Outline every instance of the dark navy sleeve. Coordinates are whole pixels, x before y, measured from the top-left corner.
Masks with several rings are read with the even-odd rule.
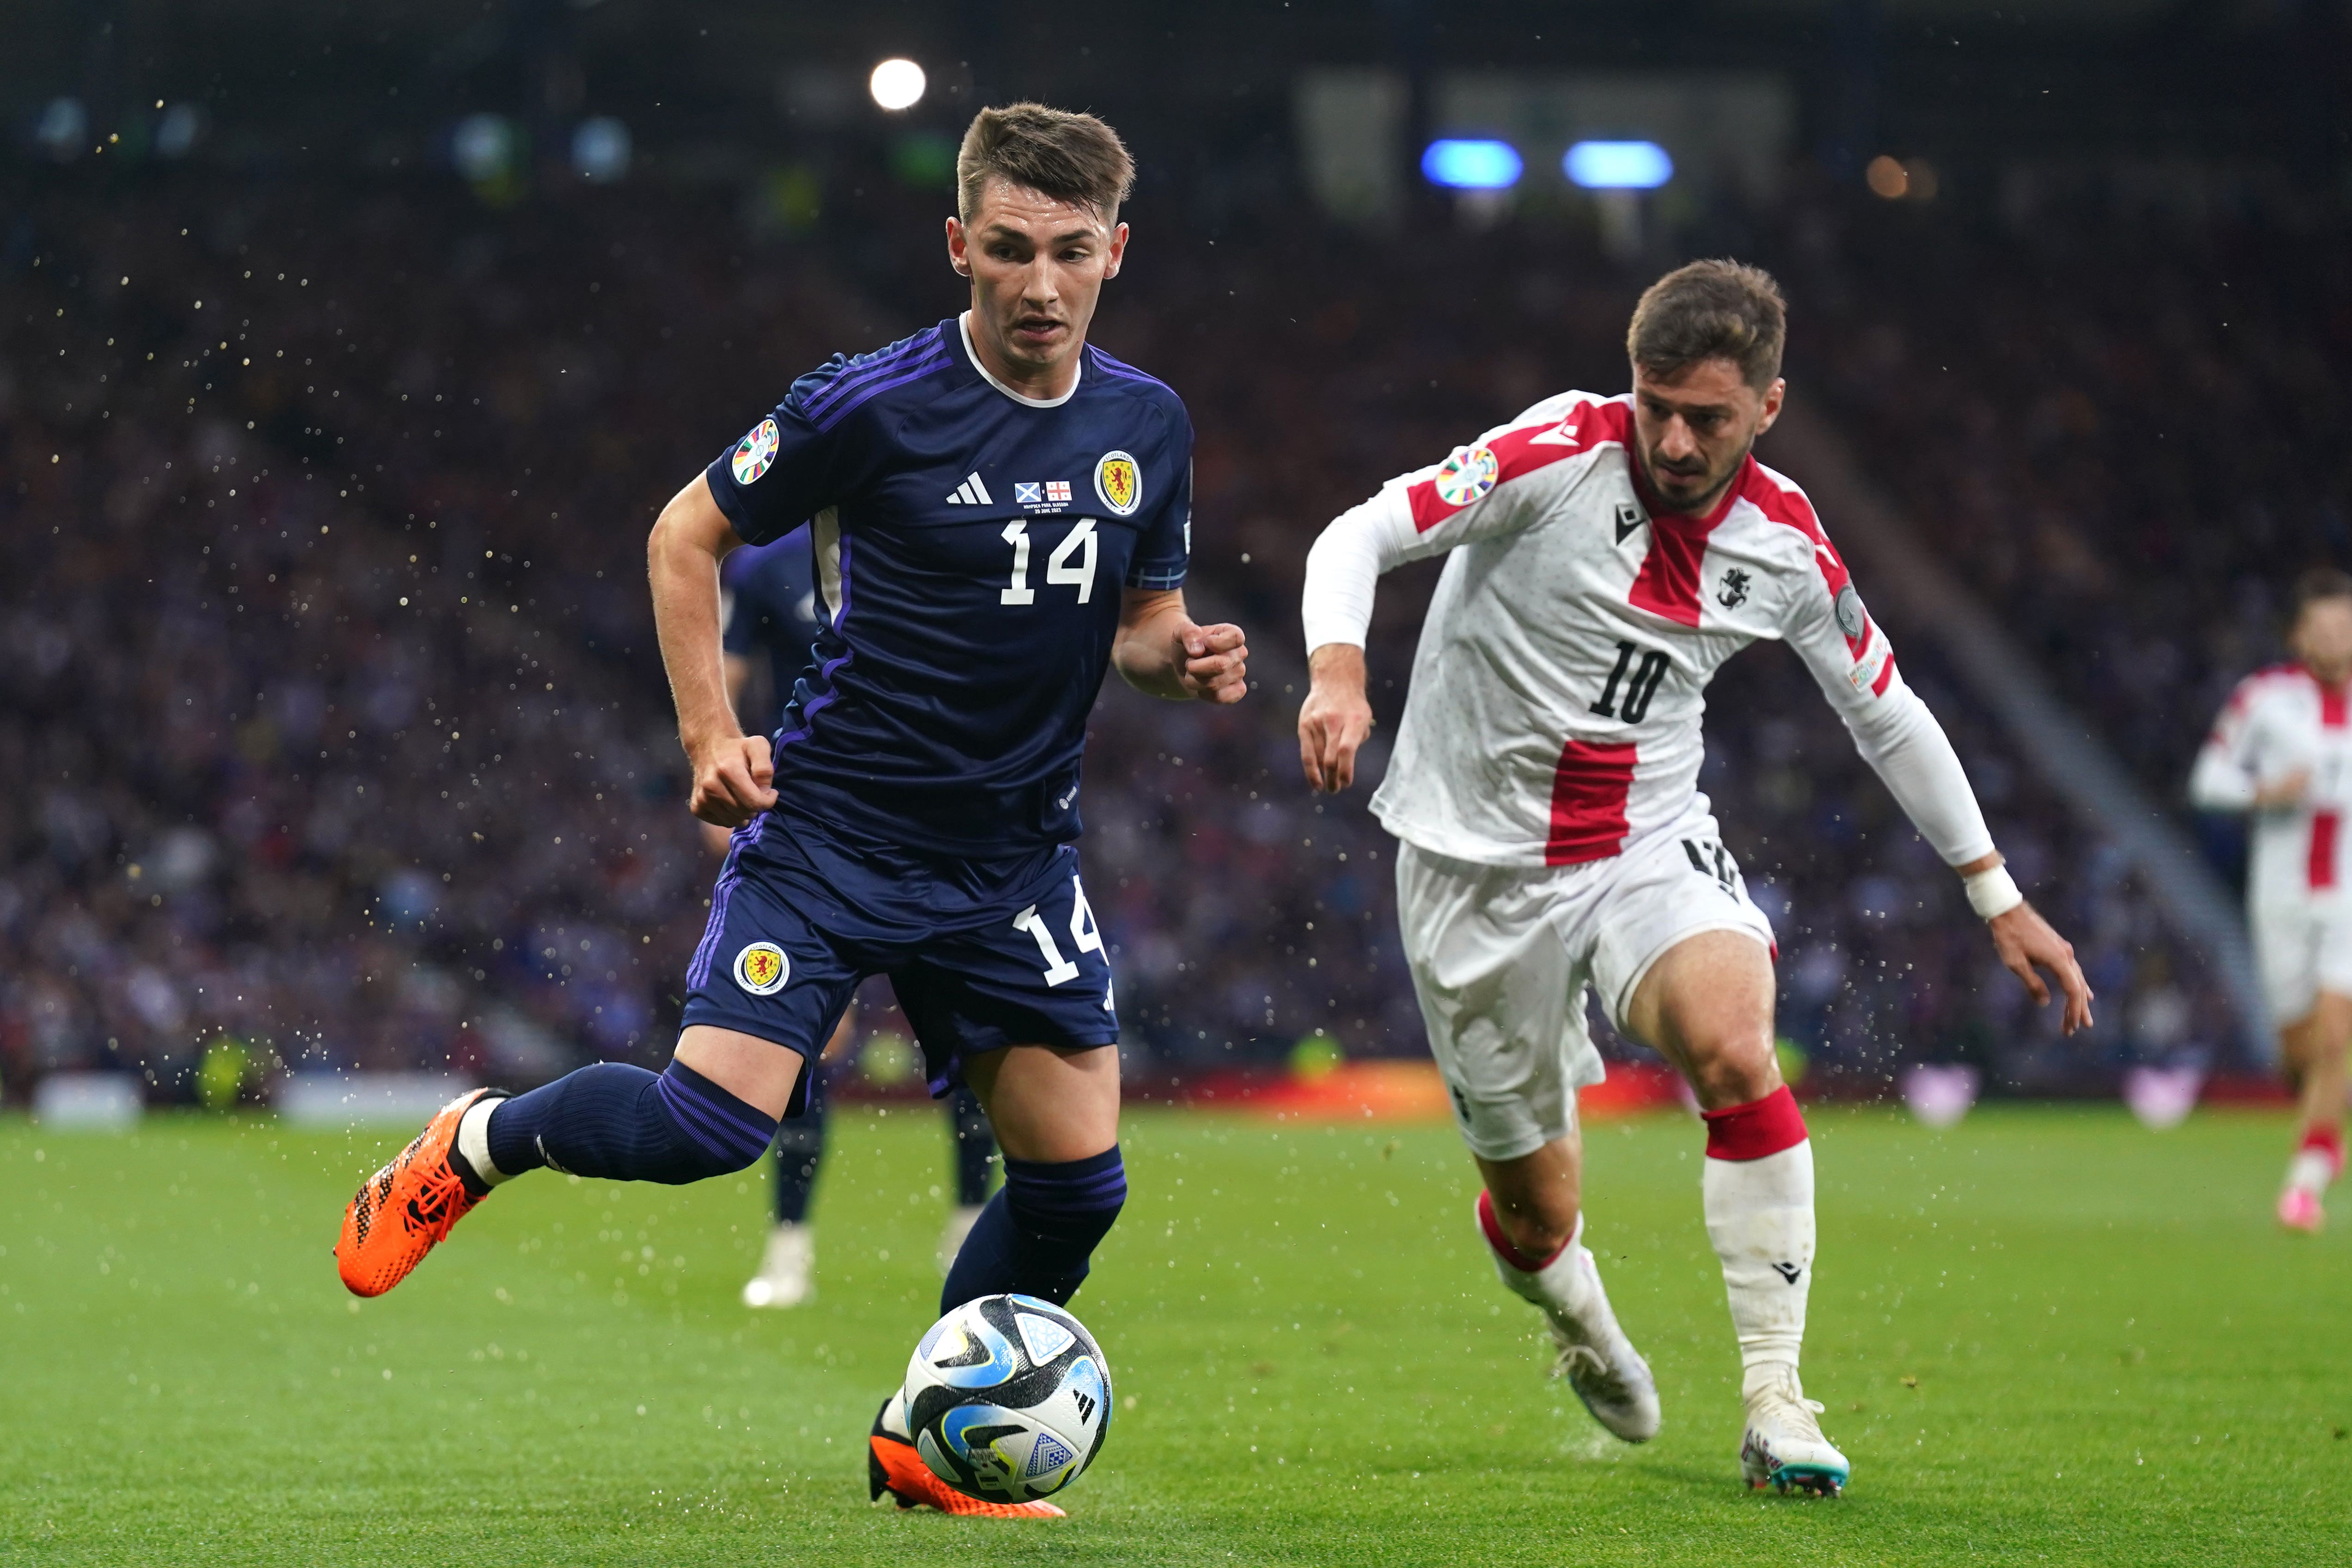
[[[796,384],[782,404],[708,467],[707,478],[713,498],[738,534],[747,544],[759,545],[775,540],[841,500],[845,482],[841,425],[822,429],[803,413],[803,391],[827,374],[823,371]]]
[[[1172,468],[1174,482],[1165,487],[1165,499],[1144,524],[1124,580],[1128,587],[1160,591],[1181,587],[1187,576],[1191,540],[1192,428],[1180,404],[1173,411],[1166,460]]]

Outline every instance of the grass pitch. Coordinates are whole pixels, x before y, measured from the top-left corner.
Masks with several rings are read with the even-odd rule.
[[[1622,1320],[1660,1375],[1666,1431],[1639,1450],[1609,1440],[1546,1372],[1534,1314],[1497,1289],[1470,1224],[1471,1170],[1446,1127],[1286,1127],[1209,1114],[1133,1113],[1125,1138],[1134,1197],[1076,1305],[1111,1356],[1119,1411],[1102,1459],[1048,1526],[895,1514],[866,1504],[862,1435],[934,1310],[946,1135],[930,1112],[843,1113],[818,1196],[819,1299],[795,1311],[751,1313],[736,1304],[766,1215],[754,1181],[676,1190],[531,1176],[497,1194],[399,1291],[362,1305],[338,1285],[329,1253],[344,1197],[397,1142],[298,1133],[267,1120],[152,1119],[134,1136],[77,1135],[0,1121],[0,1562],[35,1563],[2234,1563],[2333,1561],[2352,1540],[2352,1389],[2343,1344],[2347,1242],[2282,1237],[2266,1216],[2285,1131],[2278,1117],[2209,1113],[2159,1135],[2107,1110],[1993,1110],[1940,1134],[1882,1112],[1816,1112],[1822,1246],[1806,1375],[1855,1479],[1834,1504],[1748,1494],[1737,1485],[1737,1360],[1696,1200],[1700,1134],[1680,1116],[1595,1126],[1588,1136],[1591,1231]]]

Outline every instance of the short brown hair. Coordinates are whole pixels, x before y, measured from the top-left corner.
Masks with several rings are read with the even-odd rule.
[[[1062,110],[1032,101],[982,109],[963,136],[957,161],[958,216],[968,224],[976,214],[991,177],[1052,197],[1095,209],[1108,226],[1131,189],[1134,164],[1119,136],[1105,122],[1093,115]]]
[[[1693,261],[1662,277],[1640,297],[1629,327],[1626,345],[1632,363],[1654,377],[1672,381],[1695,365],[1717,357],[1737,363],[1745,383],[1761,392],[1779,374],[1785,340],[1785,301],[1775,280],[1763,269],[1727,258]]]
[[[2332,566],[2316,566],[2305,570],[2297,577],[2293,586],[2289,619],[2290,626],[2299,622],[2305,612],[2312,604],[2325,599],[2340,598],[2352,599],[2352,575]]]

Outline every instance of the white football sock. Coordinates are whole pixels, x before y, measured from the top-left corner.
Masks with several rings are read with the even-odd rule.
[[[1580,1242],[1586,1218],[1580,1213],[1570,1239],[1543,1268],[1533,1272],[1520,1268],[1494,1248],[1490,1237],[1489,1251],[1504,1286],[1528,1302],[1580,1320],[1596,1295],[1597,1273],[1582,1264]]]
[[[2336,1162],[2326,1149],[2315,1147],[2305,1147],[2298,1151],[2291,1163],[2286,1185],[2305,1189],[2316,1196],[2324,1194],[2337,1174]]]
[[[455,1142],[456,1150],[487,1185],[494,1187],[512,1178],[496,1168],[489,1156],[488,1125],[491,1113],[503,1100],[503,1097],[485,1096],[468,1108],[461,1118]]]
[[[1769,1380],[1779,1367],[1794,1368],[1800,1360],[1815,1247],[1814,1172],[1809,1139],[1761,1159],[1738,1161],[1707,1158],[1703,1163],[1703,1207],[1707,1232],[1721,1262],[1730,1311],[1743,1358],[1743,1394]]]

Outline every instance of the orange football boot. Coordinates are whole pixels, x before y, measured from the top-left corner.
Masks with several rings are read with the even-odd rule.
[[[349,1204],[335,1251],[341,1279],[352,1294],[370,1298],[383,1294],[405,1278],[483,1195],[469,1189],[451,1160],[458,1125],[465,1111],[492,1089],[480,1089],[463,1095],[445,1105],[413,1142],[362,1184]]]
[[[869,1485],[871,1500],[878,1502],[887,1492],[902,1510],[925,1505],[953,1515],[1002,1518],[1066,1518],[1065,1510],[1047,1501],[1000,1503],[970,1497],[948,1486],[928,1468],[912,1444],[887,1428],[887,1419],[895,1397],[885,1405],[869,1438]]]

